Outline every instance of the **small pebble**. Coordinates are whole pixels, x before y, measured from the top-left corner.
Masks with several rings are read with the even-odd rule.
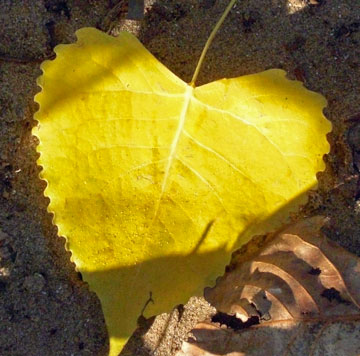
[[[23,287],[30,292],[37,293],[42,291],[45,286],[46,282],[45,279],[42,274],[38,273],[34,273],[33,275],[29,276],[26,277],[23,284]]]

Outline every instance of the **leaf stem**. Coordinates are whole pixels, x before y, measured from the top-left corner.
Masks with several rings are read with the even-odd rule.
[[[200,57],[195,70],[191,81],[191,82],[188,84],[195,88],[195,83],[197,79],[200,70],[206,54],[215,36],[225,19],[232,8],[236,1],[237,0],[231,0],[220,18],[216,24],[207,40]]]

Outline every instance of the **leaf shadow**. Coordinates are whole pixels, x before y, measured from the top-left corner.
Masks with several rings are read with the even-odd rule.
[[[190,255],[183,255],[175,254],[160,258],[143,261],[135,266],[83,273],[84,279],[97,287],[96,293],[101,300],[105,300],[114,306],[118,304],[119,296],[114,293],[110,295],[106,294],[105,290],[111,290],[111,285],[123,284],[124,276],[138,276],[140,270],[142,275],[149,273],[146,286],[133,282],[129,298],[129,303],[124,308],[120,307],[111,310],[112,315],[118,320],[126,319],[126,315],[132,307],[140,311],[147,301],[150,293],[155,303],[147,310],[147,316],[157,315],[166,311],[170,312],[176,306],[172,300],[181,300],[184,290],[188,295],[197,296],[202,296],[201,280],[197,283],[188,284],[187,279],[175,277],[174,270],[181,276],[184,268],[191,266],[193,274],[188,277],[194,282],[197,278],[197,273],[202,276],[209,267],[213,270],[215,265],[220,272],[219,277],[225,272],[224,260],[230,263],[231,255],[226,248],[206,253],[199,254],[196,249]],[[239,247],[248,241],[254,234],[263,233],[274,226],[274,221],[284,221],[284,213],[289,209],[306,202],[308,192],[304,192],[295,198],[269,217],[259,220],[238,236],[237,246]],[[143,355],[152,354],[153,350],[148,349],[144,342],[143,337],[151,327],[154,318],[150,317],[146,322],[141,324],[130,339],[120,355]],[[158,276],[152,275],[153,271],[162,271],[162,279],[167,278],[166,289],[161,291],[161,295],[154,294],[151,286]],[[131,295],[142,296],[141,306],[132,303]],[[114,337],[127,337],[115,332],[119,330],[108,325]],[[211,226],[211,220],[205,228],[201,239],[204,240]],[[213,287],[216,281],[212,279],[207,287]],[[167,276],[167,271],[172,271],[171,276]],[[194,284],[199,287],[192,290]],[[162,300],[159,306],[157,300]],[[177,282],[182,280],[182,283]]]

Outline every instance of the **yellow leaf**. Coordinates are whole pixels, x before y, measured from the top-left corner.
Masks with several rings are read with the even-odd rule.
[[[151,294],[154,302],[146,305],[145,316],[167,311],[177,304],[185,302],[192,295],[201,294],[204,287],[213,285],[217,276],[222,273],[232,251],[246,242],[253,233],[263,233],[278,226],[299,203],[304,202],[306,190],[316,186],[316,173],[324,168],[322,157],[330,149],[325,137],[332,127],[321,112],[327,101],[320,95],[306,90],[299,82],[287,80],[282,70],[273,70],[232,79],[224,79],[195,88],[182,81],[155,59],[133,35],[123,32],[115,39],[91,27],[77,31],[78,41],[74,44],[56,46],[57,59],[42,64],[43,75],[37,80],[43,91],[35,97],[41,108],[35,117],[39,124],[33,133],[41,140],[37,150],[41,153],[38,163],[43,167],[42,177],[49,183],[44,194],[50,198],[49,211],[54,212],[59,233],[67,238],[67,247],[72,253],[72,258],[83,277],[100,298],[110,336],[110,355],[117,355],[136,327],[136,322]]]

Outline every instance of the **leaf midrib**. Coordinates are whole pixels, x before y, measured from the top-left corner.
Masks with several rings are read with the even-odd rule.
[[[174,160],[176,157],[176,153],[178,145],[181,135],[183,132],[190,101],[193,95],[194,88],[188,84],[184,93],[184,101],[180,115],[178,125],[173,139],[170,147],[170,151],[167,164],[165,169],[164,176],[161,187],[161,191],[157,202],[155,208],[154,219],[156,219],[159,210],[160,204],[166,190],[169,178],[169,176]]]

